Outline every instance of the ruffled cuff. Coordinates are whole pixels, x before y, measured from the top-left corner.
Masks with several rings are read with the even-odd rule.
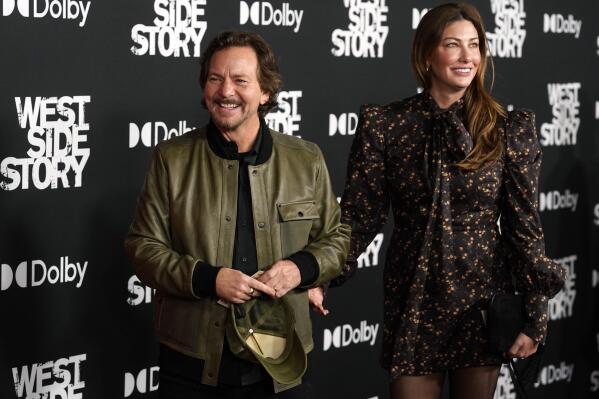
[[[540,294],[530,294],[525,296],[524,301],[525,323],[523,333],[525,334],[536,342],[541,343],[545,342],[547,333],[548,313],[548,297]]]

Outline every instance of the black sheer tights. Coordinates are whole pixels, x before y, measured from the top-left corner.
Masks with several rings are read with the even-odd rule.
[[[449,372],[450,396],[451,399],[493,399],[495,389],[500,369],[498,366],[488,366],[484,367],[476,367],[453,370]],[[444,373],[436,373],[431,375],[419,376],[403,376],[393,381],[390,385],[390,389],[391,399],[440,399],[443,391]]]

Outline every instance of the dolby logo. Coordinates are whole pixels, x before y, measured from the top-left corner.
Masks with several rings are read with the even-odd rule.
[[[270,25],[286,27],[293,27],[294,34],[299,31],[304,11],[302,10],[292,10],[289,3],[282,3],[281,8],[277,10],[270,2],[260,1],[254,2],[250,5],[244,1],[240,1],[240,25],[245,25],[248,21],[257,26],[268,26]]]
[[[129,123],[129,148],[137,147],[140,144],[145,147],[152,147],[158,144],[159,142],[168,140],[174,137],[180,136],[194,129],[193,127],[188,127],[186,121],[179,121],[177,127],[169,128],[165,122],[157,121],[159,122],[147,122],[142,125],[141,126],[135,123]]]
[[[571,382],[573,375],[574,368],[574,364],[567,364],[563,361],[557,366],[553,365],[549,365],[543,368],[538,375],[537,381],[534,383],[534,387],[537,388],[541,386],[549,385],[556,382],[564,381]]]
[[[571,34],[577,39],[579,38],[581,31],[582,23],[582,19],[575,19],[573,15],[569,14],[567,17],[563,15],[559,14],[544,14],[543,19],[543,31],[544,33]]]
[[[150,368],[141,370],[136,374],[128,372],[125,373],[124,388],[124,398],[127,398],[136,392],[143,394],[147,392],[153,392],[158,390],[159,384],[159,379],[158,377],[159,369],[158,365]]]
[[[572,192],[568,189],[567,189],[562,193],[556,190],[545,193],[540,193],[539,198],[539,208],[541,212],[546,211],[551,211],[555,210],[568,209],[575,213],[579,197],[579,194]]]
[[[355,134],[358,122],[358,115],[355,113],[344,113],[340,115],[329,114],[329,136],[333,136],[337,134],[342,135],[353,135]]]
[[[332,330],[324,328],[323,347],[323,351],[328,351],[331,347],[340,348],[355,344],[369,342],[371,347],[375,344],[379,325],[378,323],[370,325],[364,320],[360,322],[360,326],[355,328],[348,324],[338,326]]]
[[[5,291],[14,283],[21,288],[35,287],[47,283],[52,285],[57,284],[72,283],[76,284],[76,289],[81,287],[88,264],[88,261],[71,263],[68,256],[60,257],[59,265],[48,265],[42,260],[23,261],[14,268],[7,264],[2,264],[0,270],[0,291]]]
[[[90,0],[86,2],[77,0],[3,0],[3,7],[2,5],[3,16],[8,16],[12,14],[16,8],[19,14],[24,17],[43,18],[49,15],[54,19],[76,20],[80,18],[79,26],[82,27],[85,25],[91,4]]]

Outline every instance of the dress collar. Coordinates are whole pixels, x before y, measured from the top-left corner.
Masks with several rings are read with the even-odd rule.
[[[444,109],[440,107],[432,96],[429,91],[423,92],[424,99],[426,103],[435,116],[440,116],[450,114],[455,114],[460,115],[463,111],[465,102],[463,97],[453,103],[447,108]]]

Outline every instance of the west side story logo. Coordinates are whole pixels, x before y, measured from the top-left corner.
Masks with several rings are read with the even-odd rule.
[[[524,0],[490,0],[492,13],[495,15],[494,21],[496,26],[494,30],[487,32],[487,38],[489,45],[489,50],[493,57],[508,58],[521,58],[523,46],[526,37],[525,22],[526,14],[524,10]]]
[[[17,189],[29,189],[31,185],[38,190],[77,187],[82,187],[83,172],[90,155],[90,149],[86,148],[87,136],[90,126],[85,120],[85,106],[91,101],[90,96],[64,96],[62,97],[35,97],[15,98],[16,110],[20,128],[27,129],[27,138],[31,147],[23,158],[7,157],[0,164],[0,188],[9,191]]]
[[[86,354],[80,354],[59,359],[55,361],[34,364],[30,366],[14,367],[12,369],[15,390],[17,398],[34,399],[80,399],[84,397],[82,391],[85,386],[85,382],[81,377],[81,363],[86,360]]]
[[[549,103],[552,107],[552,122],[541,124],[541,136],[540,143],[544,146],[557,146],[576,145],[577,141],[577,135],[580,124],[580,110],[579,92],[581,89],[581,82],[573,82],[571,83],[549,83],[547,86]]]
[[[429,10],[428,8],[418,9],[413,7],[412,12],[412,30],[416,30],[421,20],[424,16]]]
[[[300,130],[299,124],[301,121],[301,116],[298,104],[299,100],[302,96],[302,91],[298,90],[291,91],[280,91],[277,98],[278,105],[265,116],[265,120],[270,129],[290,135],[292,135]]]
[[[497,382],[495,391],[493,399],[517,399],[516,394],[515,388],[514,386],[508,370],[506,366],[502,366],[500,372]]]
[[[384,45],[389,32],[389,27],[385,25],[387,21],[388,6],[386,4],[386,0],[343,0],[344,7],[348,9],[348,17],[350,22],[347,27],[347,30],[339,29],[335,29],[332,33],[331,39],[333,44],[332,53],[335,57],[350,56],[358,58],[383,58],[384,50]]]
[[[159,54],[164,57],[199,57],[201,43],[207,28],[207,21],[201,19],[205,14],[204,6],[206,5],[206,0],[154,0],[154,11],[156,16],[152,21],[154,25],[137,24],[132,27],[131,38],[135,44],[131,48],[131,52],[137,56]]]
[[[357,260],[358,264],[357,267],[358,269],[366,267],[375,266],[379,265],[379,255],[384,239],[383,233],[378,233],[373,240],[368,246],[366,250],[359,256]]]
[[[590,390],[591,392],[595,392],[599,391],[599,370],[595,370],[591,372],[590,377],[590,384],[591,382]]]
[[[52,265],[41,260],[22,261],[14,268],[5,263],[1,264],[0,269],[0,291],[4,291],[11,287],[13,283],[22,288],[39,286],[46,283],[53,285],[71,283],[75,284],[76,288],[80,288],[82,284],[88,265],[88,261],[76,262],[72,260],[67,256],[60,257],[58,264]]]
[[[593,370],[590,375],[590,384],[591,382],[590,390],[591,392],[595,392],[599,391],[599,370]],[[597,350],[599,353],[599,333],[596,334],[597,342]]]
[[[304,11],[292,9],[289,3],[282,3],[280,10],[276,8],[270,3],[265,1],[260,1],[254,2],[250,5],[245,1],[240,1],[240,25],[245,25],[248,21],[257,26],[268,26],[270,25],[286,27],[292,27],[295,34],[299,31]]]
[[[153,297],[156,291],[150,287],[143,285],[139,279],[136,275],[132,275],[128,281],[127,290],[129,294],[126,300],[127,303],[132,306],[137,306],[145,303],[146,304],[151,303]]]
[[[563,289],[554,297],[549,300],[548,308],[549,320],[558,320],[570,317],[573,315],[574,303],[576,296],[575,282],[576,278],[575,268],[577,259],[577,255],[572,255],[553,260],[566,269],[567,273],[567,277]]]
[[[26,18],[43,18],[49,15],[52,19],[79,20],[78,26],[82,28],[85,24],[90,10],[91,1],[63,0],[3,0],[3,16],[10,16],[15,10],[22,16]]]

